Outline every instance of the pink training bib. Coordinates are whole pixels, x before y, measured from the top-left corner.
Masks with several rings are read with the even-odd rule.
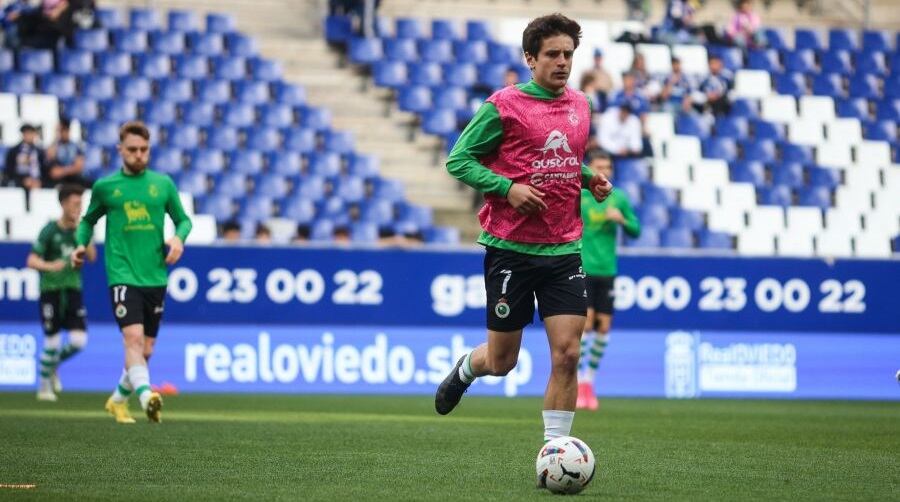
[[[503,139],[496,152],[479,160],[489,169],[518,183],[530,185],[543,192],[547,210],[531,215],[524,215],[517,212],[503,196],[486,194],[486,202],[478,214],[483,229],[494,236],[515,242],[556,244],[574,241],[581,237],[582,223],[580,215],[581,167],[589,135],[590,111],[587,99],[582,93],[567,88],[561,96],[551,100],[534,98],[512,85],[497,92],[488,99],[498,110],[503,125]]]

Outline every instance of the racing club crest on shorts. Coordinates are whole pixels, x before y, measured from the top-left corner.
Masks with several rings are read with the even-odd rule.
[[[499,318],[504,319],[508,317],[511,311],[506,299],[504,298],[500,298],[494,308],[495,315]]]
[[[117,318],[124,318],[127,314],[127,309],[124,304],[121,304],[117,305],[114,312]]]

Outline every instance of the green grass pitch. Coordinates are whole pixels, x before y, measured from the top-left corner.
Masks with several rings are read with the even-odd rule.
[[[0,394],[0,500],[66,499],[173,500],[549,500],[556,496],[534,488],[534,459],[541,442],[540,399],[467,398],[450,417],[436,416],[429,397],[186,395],[167,398],[163,424],[151,424],[135,413],[138,425],[118,425],[102,411],[106,395],[65,393],[58,403],[37,403],[32,394]],[[680,401],[607,399],[598,413],[578,412],[573,433],[591,445],[599,462],[595,481],[578,497],[600,500],[900,500],[900,403],[684,400]],[[34,489],[9,488],[15,485],[34,484]]]

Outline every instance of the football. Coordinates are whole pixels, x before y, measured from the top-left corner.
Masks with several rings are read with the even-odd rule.
[[[576,494],[582,491],[593,479],[595,472],[595,459],[592,451],[585,442],[574,437],[560,437],[547,442],[539,451],[536,462],[537,483],[540,488],[545,488],[553,493],[562,494]]]

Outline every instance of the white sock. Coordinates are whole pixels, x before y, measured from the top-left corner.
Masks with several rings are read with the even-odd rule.
[[[471,367],[471,357],[472,353],[470,351],[465,357],[465,358],[459,369],[459,376],[461,380],[465,383],[469,384],[473,382],[476,378],[473,374]]]
[[[124,368],[117,386],[112,395],[113,402],[121,403],[127,401],[134,389],[129,379],[128,371]]]
[[[143,365],[137,366],[138,365],[128,368],[128,377],[138,396],[139,397],[142,408],[146,409],[150,397],[151,391],[149,373],[147,366]]]
[[[560,437],[569,436],[572,428],[575,412],[571,411],[553,410],[545,410],[542,412],[544,425],[544,440],[547,441]]]
[[[40,357],[40,390],[43,392],[52,392],[52,385],[51,378],[59,363],[59,353],[62,343],[62,337],[58,334],[45,336],[43,342],[43,351]]]

